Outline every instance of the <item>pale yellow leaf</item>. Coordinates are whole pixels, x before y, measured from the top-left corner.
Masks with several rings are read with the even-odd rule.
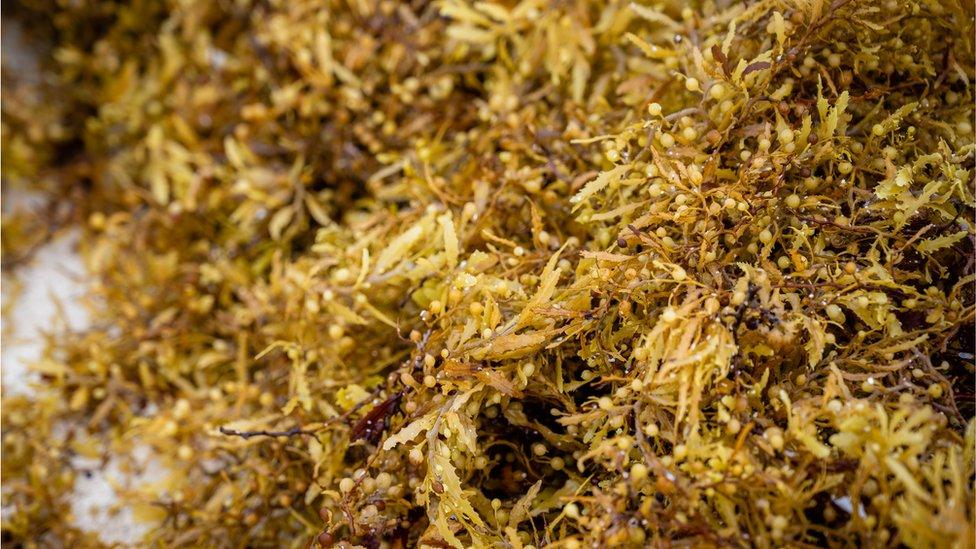
[[[459,248],[458,238],[453,220],[450,213],[445,213],[438,218],[438,222],[442,227],[445,250],[449,267],[452,269],[456,267],[458,262]]]
[[[399,444],[407,442],[413,439],[420,434],[428,430],[433,426],[436,419],[436,414],[431,413],[416,420],[404,427],[395,434],[385,440],[383,446],[383,450],[389,450],[395,447]]]
[[[951,246],[963,239],[967,234],[967,232],[963,230],[947,235],[921,241],[917,246],[918,250],[925,253],[931,253]]]
[[[573,208],[574,211],[580,207],[584,201],[609,185],[612,181],[616,181],[620,179],[626,171],[628,167],[625,165],[620,165],[606,171],[602,172],[594,179],[590,181],[575,195],[571,197],[570,202],[576,204]]]

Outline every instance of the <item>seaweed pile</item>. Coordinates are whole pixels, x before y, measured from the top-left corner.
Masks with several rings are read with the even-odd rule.
[[[69,503],[81,457],[140,465],[136,448],[147,448],[169,474],[159,482],[123,490],[121,503],[154,525],[144,542],[160,546],[529,547],[838,545],[968,547],[974,546],[974,241],[974,6],[962,0],[776,0],[637,3],[628,1],[218,0],[195,1],[23,0],[11,10],[42,48],[42,74],[36,79],[4,70],[3,191],[22,186],[50,196],[49,209],[3,219],[4,276],[16,272],[49,237],[72,226],[91,276],[91,328],[51,336],[36,395],[3,397],[3,540],[29,546],[99,546]]]

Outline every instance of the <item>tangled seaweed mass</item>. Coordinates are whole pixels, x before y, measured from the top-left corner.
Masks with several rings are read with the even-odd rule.
[[[23,546],[100,546],[67,501],[79,476],[78,457],[134,468],[151,458],[166,472],[159,481],[122,490],[120,504],[150,524],[143,546],[268,547],[410,547],[814,546],[973,547],[974,541],[974,94],[974,5],[967,0],[706,0],[691,3],[570,0],[477,1],[307,0],[112,1],[24,0],[12,10],[41,49],[41,75],[6,74],[3,108],[4,188],[27,187],[52,197],[46,211],[4,217],[3,271],[13,273],[55,232],[74,227],[90,277],[91,327],[51,335],[36,394],[3,399],[3,540]]]

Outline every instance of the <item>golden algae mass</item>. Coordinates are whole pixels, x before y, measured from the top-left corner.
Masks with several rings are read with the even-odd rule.
[[[3,215],[4,281],[29,265],[36,250],[65,230],[77,231],[88,274],[89,327],[52,332],[34,393],[3,395],[3,541],[13,546],[92,547],[109,544],[72,506],[80,478],[110,466],[135,473],[151,461],[156,478],[117,486],[116,508],[143,522],[142,547],[476,547],[813,546],[972,547],[974,543],[974,93],[974,7],[963,0],[556,1],[229,0],[145,2],[22,0],[3,14],[20,25],[40,63],[35,70],[16,69],[4,55],[3,193],[29,191],[47,196],[46,208]]]

